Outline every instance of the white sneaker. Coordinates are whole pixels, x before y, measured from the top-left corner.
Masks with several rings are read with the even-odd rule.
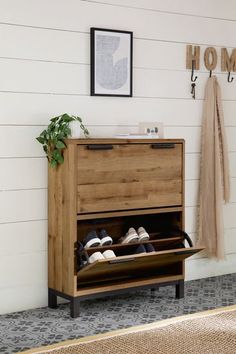
[[[139,241],[139,237],[137,233],[134,228],[129,228],[129,229],[125,236],[121,237],[119,240],[120,243],[122,244],[135,243]]]
[[[150,237],[149,235],[143,227],[139,227],[138,232],[139,242],[147,241],[151,238]]]
[[[103,260],[105,259],[104,255],[100,252],[96,252],[92,254],[89,258],[89,262],[90,264],[95,262],[99,260]]]
[[[102,253],[100,252],[96,252],[92,254],[89,258],[89,262],[90,264],[95,262],[99,260],[109,259],[113,258],[117,258],[116,257],[115,253],[111,250],[107,250]]]
[[[116,257],[116,256],[114,252],[112,251],[114,250],[107,250],[103,252],[103,255],[105,259],[117,258]]]

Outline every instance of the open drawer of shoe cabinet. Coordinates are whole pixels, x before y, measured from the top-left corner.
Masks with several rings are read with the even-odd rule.
[[[84,267],[78,272],[77,277],[79,286],[83,287],[83,284],[104,282],[105,280],[131,278],[142,278],[160,275],[179,275],[183,273],[182,265],[182,261],[202,250],[202,248],[193,247],[187,248],[184,247],[162,251],[157,251],[152,253],[123,255],[112,259],[97,260],[97,261]],[[127,248],[130,249],[129,245]]]
[[[86,265],[78,271],[77,275],[78,283],[78,287],[82,287],[90,283],[96,283],[118,279],[135,279],[161,275],[179,275],[183,274],[183,268],[182,264],[183,260],[202,250],[199,248],[185,248],[183,232],[181,234],[181,212],[170,212],[151,215],[126,216],[122,217],[114,217],[106,219],[87,220],[78,222],[78,239],[81,243],[85,234],[92,230],[96,230],[99,234],[99,229],[104,228],[113,239],[113,244],[108,246],[91,247],[84,251],[88,260],[89,256],[95,252],[103,252],[109,249],[115,253],[116,258],[99,260],[91,264]],[[131,226],[137,230],[142,225],[150,235],[150,240],[139,243],[125,244],[120,244],[118,240]],[[135,253],[137,248],[141,244],[152,244],[156,252],[137,254]]]
[[[77,148],[77,157],[78,161],[77,172],[77,213],[89,213],[116,210],[124,210],[157,207],[182,205],[183,181],[183,143],[148,143],[138,144],[97,144],[79,145]]]

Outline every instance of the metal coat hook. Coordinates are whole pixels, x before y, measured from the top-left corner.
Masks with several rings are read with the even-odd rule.
[[[210,70],[209,73],[209,78],[213,77],[212,76],[212,70]]]
[[[230,84],[234,79],[234,77],[231,77],[230,79],[231,73],[232,72],[228,72],[228,79],[227,80]]]
[[[194,61],[192,61],[192,68],[191,77],[191,81],[194,82],[197,80],[197,76],[194,77],[196,78],[193,78],[194,74]]]
[[[192,64],[191,79],[191,94],[193,99],[195,99],[195,88],[196,86],[195,81],[196,81],[198,77],[196,75],[194,78],[194,60],[192,60]]]

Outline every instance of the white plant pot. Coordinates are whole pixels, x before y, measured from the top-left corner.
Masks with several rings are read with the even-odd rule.
[[[78,121],[72,121],[69,123],[69,127],[71,130],[71,134],[70,138],[73,139],[77,139],[81,137],[81,133],[80,122]]]

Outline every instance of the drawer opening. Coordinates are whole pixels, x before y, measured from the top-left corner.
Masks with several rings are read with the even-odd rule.
[[[93,230],[95,230],[99,236],[99,232],[103,229],[105,229],[108,235],[112,238],[113,242],[111,245],[104,246],[100,245],[93,247],[87,248],[85,256],[81,257],[78,250],[79,246],[77,242],[78,249],[76,249],[76,253],[77,257],[75,257],[76,262],[75,269],[77,270],[81,269],[90,256],[95,252],[103,252],[107,250],[112,250],[117,257],[136,255],[138,246],[141,244],[147,249],[147,245],[151,244],[156,252],[174,249],[183,248],[184,246],[184,238],[181,232],[182,228],[182,212],[178,211],[177,212],[159,213],[157,214],[133,216],[113,217],[103,219],[81,220],[77,220],[77,241],[80,243],[85,244],[84,240],[87,234]],[[130,227],[133,227],[136,231],[141,226],[145,228],[150,237],[149,240],[136,243],[122,244],[118,240],[126,234]]]
[[[136,230],[140,227],[144,227],[150,237],[151,241],[162,239],[168,239],[172,237],[179,237],[180,235],[178,229],[182,230],[182,212],[173,212],[154,214],[150,214],[134,216],[113,217],[101,219],[81,220],[77,220],[77,240],[83,243],[83,241],[86,236],[90,231],[95,230],[98,234],[102,229],[106,230],[113,240],[112,246],[119,245],[119,239],[125,235],[130,227],[132,227]]]

